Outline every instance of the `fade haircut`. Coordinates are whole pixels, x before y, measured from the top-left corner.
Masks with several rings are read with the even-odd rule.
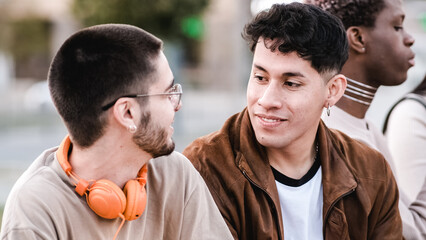
[[[106,114],[102,109],[103,105],[123,95],[130,94],[145,94],[156,77],[156,61],[162,48],[162,41],[151,34],[137,27],[121,24],[105,24],[86,28],[74,34],[66,40],[57,53],[52,62],[49,71],[48,78],[50,93],[54,103],[66,126],[74,143],[82,147],[89,147],[102,136],[107,122]],[[138,102],[143,104],[142,99]]]
[[[375,22],[378,15],[386,6],[385,1],[383,0],[305,0],[306,3],[312,4],[319,7],[336,16],[342,21],[346,29],[353,26],[361,26],[373,28],[375,26]]]
[[[264,45],[272,51],[278,50],[285,54],[292,52],[297,52],[298,56],[305,60],[310,61],[313,68],[321,75],[329,74],[334,75],[338,73],[348,58],[348,43],[344,27],[339,19],[315,6],[295,2],[290,4],[274,4],[269,10],[265,10],[261,12],[249,23],[244,27],[243,37],[249,44],[252,51],[254,52],[260,37],[273,44]]]

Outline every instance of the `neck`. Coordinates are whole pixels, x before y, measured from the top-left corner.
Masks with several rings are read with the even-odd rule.
[[[347,87],[343,96],[336,105],[343,110],[348,113],[358,118],[364,118],[367,111],[370,105],[374,98],[376,92],[378,88],[369,85],[349,78],[347,76]]]
[[[298,149],[294,151],[282,151],[274,149],[267,149],[268,158],[271,166],[280,172],[288,177],[295,179],[299,179],[303,177],[309,170],[312,166],[315,160],[318,153],[318,146],[316,142],[307,149]]]
[[[136,178],[138,172],[151,158],[151,156],[137,147],[133,142],[127,142],[123,141],[123,136],[116,136],[115,138],[110,138],[110,136],[103,136],[91,146],[87,148],[82,148],[74,145],[71,154],[70,152],[69,160],[74,172],[81,178],[88,180],[108,179],[122,188],[128,180]]]

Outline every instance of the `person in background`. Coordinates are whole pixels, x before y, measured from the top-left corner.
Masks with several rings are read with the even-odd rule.
[[[385,137],[379,129],[364,117],[374,97],[377,90],[380,86],[394,86],[403,83],[407,77],[407,72],[414,64],[415,55],[411,49],[415,39],[406,32],[403,26],[405,16],[401,0],[305,0],[306,2],[320,7],[341,19],[345,28],[349,43],[349,57],[342,69],[341,73],[346,76],[348,85],[343,96],[331,110],[323,113],[322,118],[328,127],[339,130],[353,138],[361,141],[376,149],[382,153],[390,165],[396,175],[395,164],[390,153]],[[403,234],[406,239],[426,239],[426,181],[422,180],[420,184],[423,190],[423,194],[419,195],[415,202],[409,201],[404,188],[400,188],[400,202],[399,207],[403,223]]]
[[[415,183],[423,182],[426,177],[426,74],[423,81],[411,92],[403,96],[390,110],[386,118],[383,131],[386,135],[390,151],[395,161],[396,171],[399,181],[400,188],[404,189],[410,200],[414,201],[422,190],[420,185]]]
[[[144,30],[130,25],[106,24],[86,28],[74,34],[65,41],[52,61],[48,77],[49,87],[53,101],[69,132],[60,145],[42,153],[16,182],[8,198],[4,211],[0,239],[117,239],[233,239],[201,176],[184,156],[174,151],[175,144],[172,139],[174,114],[181,108],[182,87],[174,82],[174,77],[162,49],[162,41]]]
[[[305,240],[328,239],[402,239],[402,227],[398,207],[398,190],[390,168],[381,154],[367,146],[341,133],[328,129],[322,122],[320,118],[323,109],[334,105],[341,97],[346,86],[346,78],[339,73],[348,56],[348,44],[345,30],[339,19],[315,6],[298,3],[273,5],[269,10],[262,11],[246,26],[243,34],[254,53],[252,67],[247,89],[247,107],[227,120],[220,130],[195,140],[182,152],[187,156],[204,178],[215,200],[235,239],[292,239]]]

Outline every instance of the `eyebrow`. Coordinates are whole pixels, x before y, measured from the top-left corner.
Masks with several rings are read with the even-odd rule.
[[[254,67],[262,71],[267,72],[267,70],[259,65],[255,64],[254,63]]]
[[[175,79],[173,78],[169,86],[166,87],[164,92],[165,92],[173,87],[175,82]]]
[[[297,72],[298,71],[294,72],[286,72],[282,74],[282,76],[287,77],[299,76],[300,77],[305,77],[301,72]],[[261,66],[256,64],[254,64],[254,67],[262,71],[267,72],[267,70]]]

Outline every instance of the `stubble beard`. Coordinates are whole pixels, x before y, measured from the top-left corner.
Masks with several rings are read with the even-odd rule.
[[[149,112],[143,114],[140,124],[138,128],[133,137],[133,141],[139,148],[148,153],[152,155],[153,158],[171,154],[175,150],[175,145],[174,141],[168,138],[168,134],[166,130],[153,123],[151,118],[151,114]]]

